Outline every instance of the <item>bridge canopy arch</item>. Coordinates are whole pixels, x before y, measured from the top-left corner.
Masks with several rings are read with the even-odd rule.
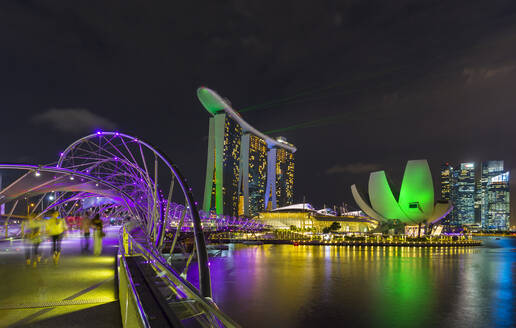
[[[155,254],[160,254],[166,240],[166,228],[175,228],[174,237],[188,233],[195,244],[188,257],[196,257],[199,270],[199,293],[204,296],[211,296],[211,286],[206,247],[200,217],[190,188],[178,169],[164,154],[148,143],[135,137],[117,132],[98,132],[75,140],[60,154],[57,164],[48,166],[0,164],[0,169],[21,170],[22,175],[0,192],[0,204],[14,202],[13,211],[19,199],[40,197],[38,203],[29,211],[34,211],[45,203],[44,211],[55,208],[59,209],[63,216],[86,208],[85,203],[89,203],[91,207],[115,213],[120,216],[128,216],[136,222],[147,241],[148,246]]]

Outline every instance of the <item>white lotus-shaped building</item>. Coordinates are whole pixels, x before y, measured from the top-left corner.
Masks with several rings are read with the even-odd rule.
[[[434,191],[433,182],[429,166],[427,160],[412,160],[407,162],[401,186],[399,193],[395,196],[388,181],[385,171],[378,171],[370,173],[368,188],[370,205],[360,194],[355,184],[351,186],[353,196],[358,206],[369,216],[381,222],[384,221],[397,219],[404,223],[414,224],[425,223],[433,223],[437,222],[448,214],[452,208],[450,201],[434,201]]]

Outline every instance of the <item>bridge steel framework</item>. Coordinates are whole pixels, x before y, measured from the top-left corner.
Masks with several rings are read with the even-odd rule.
[[[193,232],[195,246],[188,256],[189,262],[196,256],[199,273],[199,294],[205,297],[211,297],[211,284],[207,253],[201,219],[191,189],[175,164],[156,148],[144,141],[129,135],[117,132],[98,132],[79,139],[66,148],[60,155],[57,165],[51,166],[0,164],[0,169],[23,170],[24,174],[0,192],[0,204],[14,202],[10,215],[17,205],[20,198],[27,197],[41,197],[38,206],[50,193],[54,199],[41,214],[56,207],[65,216],[70,210],[68,204],[72,203],[72,210],[83,199],[102,196],[112,200],[111,206],[116,207],[120,213],[125,213],[140,226],[145,235],[154,254],[160,254],[165,238],[165,228],[172,221],[176,221],[175,240],[185,229]],[[178,215],[172,215],[179,207],[181,211],[181,225],[177,223]],[[188,222],[191,227],[182,226],[183,222]],[[162,189],[169,190],[165,195]],[[105,210],[104,206],[96,210]]]

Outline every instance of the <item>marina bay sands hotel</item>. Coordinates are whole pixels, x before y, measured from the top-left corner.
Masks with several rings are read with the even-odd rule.
[[[293,200],[294,168],[294,154],[297,149],[283,138],[274,139],[257,130],[246,122],[230,104],[213,90],[201,86],[197,91],[197,95],[201,103],[210,114],[207,163],[204,195],[203,210],[207,212],[215,210],[216,214],[251,217],[264,210],[270,210],[292,204]]]

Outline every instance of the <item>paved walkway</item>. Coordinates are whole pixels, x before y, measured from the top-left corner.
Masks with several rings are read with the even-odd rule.
[[[62,253],[59,265],[54,265],[50,256],[50,242],[43,243],[40,248],[46,258],[50,257],[45,265],[45,260],[36,268],[25,265],[24,252],[24,246],[20,241],[0,243],[0,327],[20,326],[33,327],[121,327],[120,311],[118,301],[118,294],[115,275],[116,271],[117,235],[118,228],[111,227],[107,229],[107,236],[104,240],[103,252],[101,256],[94,256],[90,254],[81,254],[79,235],[73,234],[66,236],[62,243]]]

